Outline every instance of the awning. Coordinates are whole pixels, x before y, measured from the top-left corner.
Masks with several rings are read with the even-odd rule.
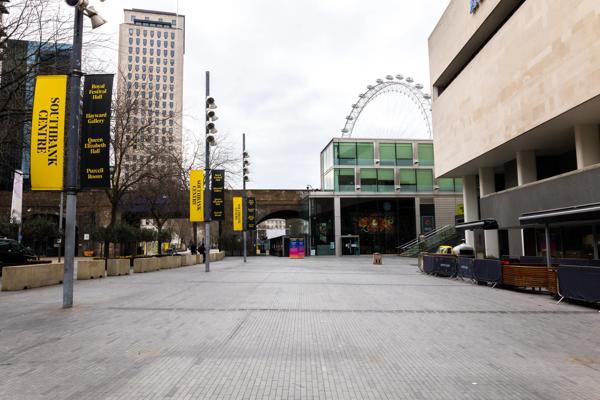
[[[490,219],[483,219],[485,220],[472,221],[456,224],[456,229],[469,230],[481,229],[482,230],[489,230],[498,229],[498,225],[496,220]]]
[[[591,204],[581,205],[570,207],[546,210],[522,214],[519,220],[521,225],[542,225],[565,222],[589,221],[600,220],[600,203],[595,203]]]

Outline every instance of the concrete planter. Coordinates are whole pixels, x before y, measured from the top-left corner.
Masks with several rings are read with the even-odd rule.
[[[134,261],[134,272],[137,273],[154,272],[160,270],[160,263],[159,258],[135,258]]]
[[[128,275],[130,272],[130,259],[109,259],[107,266],[107,276],[117,276]]]
[[[225,252],[223,251],[219,251],[221,252],[211,252],[210,255],[210,261],[213,262],[220,261],[224,259],[225,257]]]
[[[14,291],[59,284],[62,283],[64,274],[64,263],[58,264],[38,264],[22,266],[18,266],[4,267],[2,273],[2,291]]]
[[[85,280],[105,277],[105,260],[82,260],[77,262],[77,280]]]

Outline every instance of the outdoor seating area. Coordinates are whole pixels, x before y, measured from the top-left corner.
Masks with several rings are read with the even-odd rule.
[[[478,284],[489,284],[495,287],[499,285],[506,288],[539,290],[560,298],[600,304],[600,260],[567,259],[551,258],[549,267],[543,257],[506,257],[501,260],[493,259],[477,259],[470,257],[459,257],[452,255],[446,255],[422,253],[419,260],[419,267],[423,273],[443,277],[462,279],[466,279]]]

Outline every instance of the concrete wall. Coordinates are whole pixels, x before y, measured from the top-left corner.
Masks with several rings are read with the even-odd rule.
[[[519,227],[518,217],[524,213],[591,203],[600,202],[600,164],[591,167],[535,182],[482,197],[480,201],[481,211],[481,218],[491,218],[496,219],[500,228]]]
[[[154,272],[160,270],[160,262],[158,258],[135,258],[134,261],[134,273]]]
[[[434,142],[436,161],[436,176],[442,175],[594,97],[600,93],[600,4],[597,0],[560,1],[555,0],[538,0],[525,2],[433,103]],[[467,0],[453,0],[430,38],[430,63],[433,83],[468,35],[494,6],[509,0],[485,0],[475,15],[469,15]]]

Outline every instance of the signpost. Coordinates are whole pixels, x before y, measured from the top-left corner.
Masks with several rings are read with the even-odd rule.
[[[110,188],[110,167],[109,163],[111,106],[113,79],[113,74],[104,74],[100,75],[85,75],[83,101],[83,110],[81,146],[81,155],[80,180],[81,188],[100,189]]]

